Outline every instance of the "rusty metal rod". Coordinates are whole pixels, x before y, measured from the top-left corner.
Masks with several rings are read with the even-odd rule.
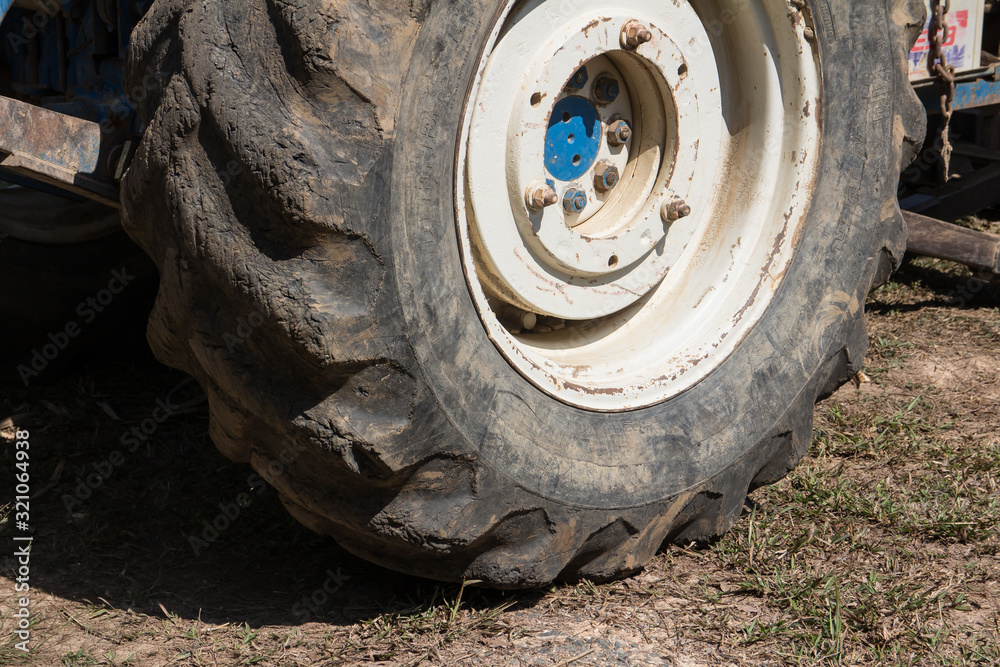
[[[98,123],[59,113],[6,97],[0,97],[0,171],[6,171],[33,178],[113,207],[119,206],[118,187],[101,167],[102,157],[108,149],[104,144],[105,138]]]

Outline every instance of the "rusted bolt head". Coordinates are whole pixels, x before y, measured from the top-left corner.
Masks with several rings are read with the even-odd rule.
[[[646,26],[637,21],[633,20],[626,23],[621,32],[621,42],[623,47],[630,50],[634,50],[643,44],[651,41],[653,36]]]
[[[598,191],[605,192],[611,190],[618,183],[620,176],[619,172],[616,166],[607,161],[600,161],[595,168],[595,187]]]
[[[671,222],[687,217],[692,213],[692,209],[683,199],[677,198],[672,198],[664,203],[662,210],[662,216],[666,221]]]
[[[552,187],[544,183],[535,184],[528,187],[525,194],[525,200],[529,209],[534,210],[540,210],[544,208],[558,203],[559,199],[558,195]]]
[[[620,86],[617,80],[607,76],[599,76],[594,83],[594,97],[599,104],[608,104],[614,101],[620,93]]]
[[[587,197],[584,191],[577,189],[570,189],[565,194],[563,200],[563,206],[567,213],[573,213],[578,214],[583,212],[587,204]]]
[[[575,90],[580,90],[585,86],[589,79],[589,75],[586,67],[582,67],[574,73],[566,87]]]
[[[627,142],[632,137],[632,129],[629,123],[624,120],[619,120],[612,123],[608,128],[608,143],[613,146],[620,146]]]

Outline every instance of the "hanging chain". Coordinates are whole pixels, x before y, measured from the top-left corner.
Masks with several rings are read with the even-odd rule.
[[[950,181],[950,162],[953,148],[950,142],[950,124],[953,112],[953,102],[955,94],[955,67],[949,64],[942,46],[950,39],[952,29],[947,22],[947,16],[950,11],[951,0],[931,0],[933,16],[929,32],[930,51],[928,61],[928,69],[937,81],[940,94],[940,106],[942,115],[941,146],[940,152],[944,169],[944,181]]]

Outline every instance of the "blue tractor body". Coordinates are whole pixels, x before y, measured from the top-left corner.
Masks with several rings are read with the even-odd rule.
[[[115,179],[122,174],[118,164],[142,135],[143,126],[128,99],[123,82],[123,71],[130,34],[153,0],[0,0],[3,18],[0,28],[0,92],[4,97],[8,126],[0,128],[0,148],[21,158],[7,161],[0,168],[4,181],[72,196],[114,203]],[[50,173],[41,165],[40,173],[33,173],[33,158],[54,165]],[[24,126],[15,128],[14,119]]]

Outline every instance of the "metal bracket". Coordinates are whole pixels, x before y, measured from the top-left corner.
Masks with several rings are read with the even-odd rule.
[[[107,173],[101,161],[114,150],[104,140],[100,124],[59,113],[6,97],[0,97],[0,179],[4,171],[34,179],[115,208],[120,207],[118,186]],[[116,170],[124,171],[123,165],[116,165]],[[127,150],[119,158],[127,156]]]

